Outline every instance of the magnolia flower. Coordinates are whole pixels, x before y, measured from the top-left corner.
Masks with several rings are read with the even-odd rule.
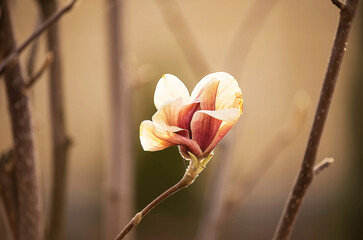
[[[148,120],[143,121],[140,126],[140,139],[142,147],[146,151],[158,151],[174,145],[178,145],[181,154],[185,159],[190,159],[189,152],[199,159],[205,158],[211,154],[216,146],[236,122],[242,113],[242,108],[243,104],[242,93],[235,78],[229,74],[224,72],[216,72],[208,75],[201,79],[190,95],[185,85],[175,75],[167,74],[163,75],[157,84],[154,96],[154,101],[157,111],[152,117],[152,121]]]

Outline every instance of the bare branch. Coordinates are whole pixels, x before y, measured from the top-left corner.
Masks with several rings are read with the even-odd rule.
[[[314,166],[314,174],[317,175],[321,172],[327,168],[333,163],[334,163],[334,159],[332,158],[326,158],[324,159],[320,162]]]
[[[14,237],[16,235],[17,223],[16,219],[17,215],[16,185],[14,169],[15,165],[15,153],[13,149],[11,149],[4,152],[0,157],[0,201],[4,206],[4,214],[6,218],[6,222],[7,222],[9,226],[9,230]]]
[[[1,154],[0,159],[0,171],[3,171],[8,172],[12,170],[15,162],[14,161],[14,153],[13,149],[10,149],[5,152]]]
[[[167,198],[182,189],[187,187],[193,183],[206,166],[207,164],[213,156],[213,153],[204,159],[198,159],[194,155],[190,155],[192,159],[189,161],[189,165],[184,175],[180,181],[172,187],[160,195],[150,203],[141,211],[136,214],[126,226],[118,235],[114,240],[120,240],[124,238],[131,230],[139,224],[143,217],[151,211],[155,207]]]
[[[5,58],[0,62],[0,74],[2,74],[5,67],[16,59],[21,52],[34,40],[36,39],[46,30],[53,24],[59,20],[63,15],[72,9],[75,4],[77,0],[72,0],[72,1],[51,16],[34,32],[30,35],[28,39],[25,40],[19,47],[14,50]]]
[[[39,38],[37,38],[33,43],[29,52],[26,63],[26,69],[28,76],[32,76],[34,71],[35,61],[37,56],[39,44]],[[36,30],[40,25],[42,21],[42,19],[41,14],[39,14],[35,29]]]
[[[197,77],[201,77],[211,72],[211,68],[207,60],[203,54],[201,49],[198,45],[196,39],[195,39],[189,26],[177,1],[154,0],[156,4],[160,10],[170,31],[173,35],[186,56],[187,59]]]
[[[59,28],[58,22],[54,20],[54,24],[49,29],[46,35],[48,51],[52,52],[53,56],[53,61],[50,66],[49,77],[50,118],[52,149],[52,183],[50,201],[49,217],[47,222],[45,239],[55,240],[64,239],[65,213],[66,205],[68,161],[69,150],[71,145],[71,141],[66,130],[63,96],[63,76],[61,58],[61,44],[59,38]],[[73,0],[61,9],[57,11],[57,0],[38,0],[41,15],[43,19],[48,19],[56,19],[73,8],[77,0]]]
[[[332,3],[336,6],[342,11],[346,9],[346,5],[344,4],[339,0],[331,0]]]
[[[133,109],[130,106],[130,99],[132,99],[132,94],[133,90],[128,79],[133,79],[128,74],[128,67],[125,58],[124,36],[123,23],[125,9],[123,1],[105,0],[106,4],[112,4],[112,7],[107,15],[107,36],[108,40],[107,44],[109,73],[109,88],[110,120],[110,158],[107,165],[105,196],[103,210],[104,223],[103,228],[104,234],[102,239],[111,239],[118,234],[120,230],[120,226],[125,226],[133,215],[134,211],[134,163],[132,147],[132,136],[130,132],[130,127],[132,124],[131,113]],[[128,240],[135,239],[134,234],[130,234]]]
[[[31,88],[36,81],[40,78],[45,71],[49,67],[53,60],[53,56],[52,52],[48,52],[46,55],[46,57],[41,66],[39,70],[27,80],[26,89],[27,89]]]
[[[16,218],[16,234],[15,238],[19,240],[40,240],[41,223],[40,219],[41,215],[40,204],[40,193],[38,185],[36,160],[33,136],[32,117],[29,105],[29,100],[27,95],[22,91],[25,87],[25,83],[20,64],[18,59],[14,58],[11,65],[4,69],[4,79],[6,88],[12,132],[16,162],[14,170],[16,195],[16,202],[17,207]],[[8,1],[6,0],[0,0],[1,15],[0,22],[0,58],[7,56],[16,48],[16,43],[13,31]]]
[[[300,171],[292,190],[289,195],[274,236],[273,239],[283,240],[288,239],[291,233],[302,202],[306,192],[313,180],[314,174],[314,166],[320,141],[328,114],[339,72],[344,55],[346,50],[346,46],[353,19],[358,5],[359,0],[347,0],[345,5],[351,10],[349,11],[341,11],[338,28],[332,50],[320,97],[309,139]]]

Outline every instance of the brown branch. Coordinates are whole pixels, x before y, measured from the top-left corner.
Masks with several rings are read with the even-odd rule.
[[[16,235],[17,223],[16,221],[17,213],[16,188],[15,183],[16,185],[14,172],[15,160],[15,152],[11,149],[1,154],[0,159],[0,200],[4,206],[5,216],[10,230],[12,235],[14,236]]]
[[[327,117],[337,79],[342,61],[346,50],[348,37],[359,0],[347,0],[344,9],[340,11],[340,17],[337,31],[328,66],[324,81],[318,106],[316,112],[314,121],[300,171],[292,190],[288,198],[275,233],[273,239],[288,239],[291,233],[303,199],[308,188],[313,180],[314,174],[314,166],[319,144]]]
[[[315,165],[313,171],[314,171],[314,175],[318,175],[321,172],[327,168],[333,163],[334,163],[334,159],[332,158],[326,158],[322,160],[322,161]]]
[[[190,27],[189,27],[181,9],[179,3],[176,1],[154,0],[159,9],[170,31],[173,35],[175,39],[185,55],[192,69],[197,77],[202,77],[207,74],[211,72],[211,68],[206,58],[203,54],[200,47],[199,47]]]
[[[30,75],[30,77],[27,81],[26,88],[27,89],[31,88],[34,84],[42,75],[45,71],[49,67],[53,60],[53,54],[50,52],[48,52],[45,59],[42,64],[41,66],[35,74]]]
[[[15,239],[22,240],[39,240],[41,225],[40,216],[39,191],[37,179],[37,170],[34,146],[31,112],[29,106],[29,100],[26,94],[24,94],[25,83],[19,60],[15,58],[12,60],[12,64],[8,66],[4,69],[4,77],[8,101],[11,122],[13,142],[13,146],[16,162],[14,170],[15,179],[17,214],[16,216],[17,230],[15,235]],[[3,59],[16,49],[16,43],[13,31],[9,8],[7,0],[0,0],[1,17],[0,18],[0,58]]]
[[[37,38],[33,43],[29,52],[26,63],[26,68],[28,76],[32,76],[33,75],[35,63],[37,56],[39,45],[39,38]],[[42,20],[41,14],[39,14],[35,29],[36,30],[40,24],[41,24]]]
[[[56,0],[38,0],[39,5],[42,18],[48,20],[42,25],[44,25],[48,22],[53,22],[54,23],[49,29],[47,33],[47,48],[53,55],[53,62],[50,67],[49,75],[50,115],[51,130],[53,167],[52,184],[50,202],[49,218],[47,222],[46,235],[44,238],[54,240],[64,239],[65,214],[66,210],[68,157],[71,141],[67,133],[65,124],[63,96],[63,87],[62,83],[63,79],[63,75],[61,63],[61,46],[59,38],[59,26],[57,20],[62,15],[72,9],[77,0],[73,0],[61,9],[57,11],[57,4]]]
[[[190,154],[191,158],[189,165],[184,175],[180,181],[172,187],[170,188],[155,199],[149,204],[141,211],[137,213],[115,239],[116,240],[120,240],[124,238],[131,230],[139,224],[143,217],[151,211],[155,207],[167,198],[169,197],[183,188],[185,188],[192,184],[198,176],[205,168],[208,163],[213,156],[213,153],[204,159],[197,159],[194,155]]]
[[[130,99],[132,99],[132,89],[127,79],[129,79],[125,58],[123,26],[123,19],[124,5],[123,1],[105,0],[107,4],[113,4],[107,16],[108,44],[109,70],[110,121],[110,153],[110,160],[107,167],[106,180],[106,191],[103,209],[104,224],[103,227],[103,239],[111,239],[119,233],[120,226],[126,225],[134,212],[134,164],[132,148],[132,137],[130,133],[130,127],[132,124],[131,115]],[[129,235],[129,240],[133,239],[133,235]]]
[[[341,10],[344,10],[346,6],[341,2],[339,1],[341,0],[331,0],[331,2]]]
[[[3,59],[0,63],[0,74],[2,74],[4,70],[7,65],[13,62],[16,62],[16,59],[18,56],[32,41],[36,39],[46,30],[53,24],[59,20],[63,15],[72,9],[75,4],[77,0],[73,0],[61,9],[52,15],[35,31],[29,36],[29,38],[24,41],[19,47],[15,49],[10,53],[8,53],[7,57]]]

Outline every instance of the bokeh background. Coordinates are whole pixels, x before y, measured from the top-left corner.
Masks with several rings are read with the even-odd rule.
[[[212,72],[227,71],[238,79],[244,97],[244,112],[238,124],[232,131],[236,131],[233,173],[243,175],[259,163],[256,159],[272,137],[279,131],[289,114],[295,94],[303,89],[310,97],[311,105],[307,112],[305,123],[296,138],[285,148],[236,210],[234,216],[220,234],[220,239],[270,239],[273,233],[302,160],[332,45],[339,16],[338,10],[330,1],[244,0],[178,0],[178,4],[191,31],[192,37],[207,61]],[[114,4],[103,0],[82,0],[60,23],[64,78],[64,98],[67,128],[73,142],[70,154],[67,207],[66,239],[102,239],[102,210],[107,166],[110,156],[110,96],[106,18]],[[326,157],[334,157],[336,161],[333,165],[316,177],[306,196],[291,239],[359,239],[363,238],[362,176],[363,110],[360,96],[363,89],[363,45],[363,9],[361,4],[357,13],[318,154],[317,162]],[[176,147],[153,153],[143,151],[138,138],[139,125],[142,120],[150,119],[156,110],[153,104],[153,94],[157,82],[164,73],[175,74],[186,84],[190,91],[201,78],[193,70],[193,66],[176,40],[157,3],[152,0],[124,0],[121,11],[125,66],[128,70],[128,81],[132,83],[132,93],[127,102],[130,107],[131,126],[129,126],[135,166],[134,172],[136,209],[140,210],[155,197],[178,181],[184,173],[185,165]],[[138,239],[197,239],[202,217],[211,199],[213,177],[226,159],[217,150],[215,157],[194,184],[164,202],[145,217],[135,231]],[[40,164],[42,193],[45,212],[49,206],[51,171],[51,155],[48,86],[48,77],[46,73],[36,84],[30,92],[32,105],[37,152]],[[37,22],[38,9],[34,1],[13,0],[13,16],[18,42],[22,42],[32,33]],[[0,152],[7,150],[12,144],[4,83],[0,81]],[[45,40],[43,36],[40,41],[40,51],[44,53]],[[36,65],[40,64],[44,56],[40,53]],[[28,52],[24,52],[21,60],[25,62]],[[67,2],[59,1],[61,6]]]

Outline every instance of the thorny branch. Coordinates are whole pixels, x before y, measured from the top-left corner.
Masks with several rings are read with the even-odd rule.
[[[72,1],[51,16],[35,31],[18,47],[10,53],[0,62],[0,74],[2,74],[4,70],[5,67],[9,64],[14,61],[14,60],[30,43],[36,39],[46,30],[53,24],[59,20],[63,15],[72,9],[75,4],[77,0],[72,0]]]
[[[341,8],[338,27],[324,81],[319,101],[309,139],[302,164],[295,183],[289,195],[274,236],[273,240],[283,240],[288,239],[291,233],[303,199],[308,188],[313,181],[314,173],[314,166],[318,148],[332,99],[342,61],[346,50],[347,42],[352,24],[359,0],[347,0],[343,8],[335,0],[334,3],[340,10]]]

